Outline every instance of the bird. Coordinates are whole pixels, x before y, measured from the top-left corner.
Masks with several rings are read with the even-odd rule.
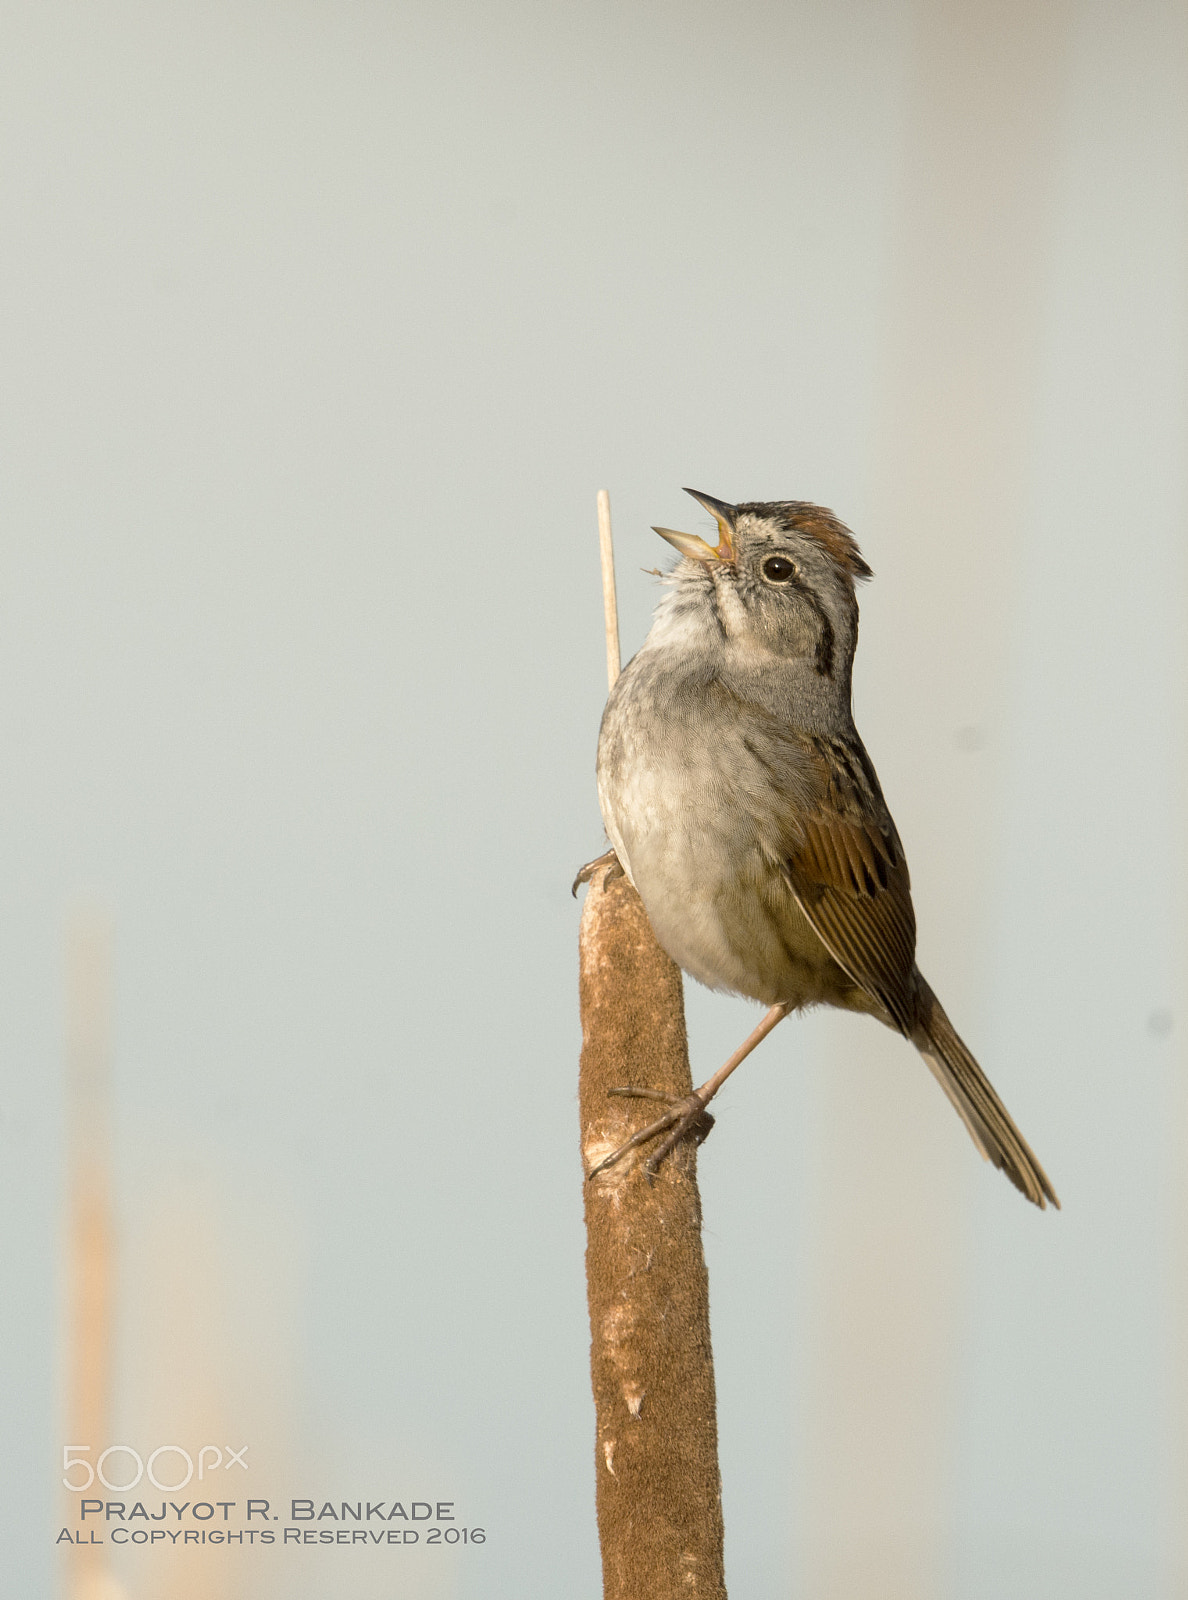
[[[905,851],[852,715],[852,668],[858,635],[857,584],[873,576],[850,530],[827,508],[805,501],[729,503],[686,489],[717,522],[718,543],[661,526],[653,530],[679,552],[645,642],[614,683],[602,717],[596,758],[599,801],[611,850],[579,871],[575,889],[604,863],[635,886],[660,945],[684,971],[707,986],[764,1003],[765,1017],[728,1061],[691,1095],[674,1100],[651,1087],[625,1086],[611,1092],[667,1102],[663,1113],[590,1170],[591,1178],[656,1139],[644,1169],[650,1179],[682,1138],[702,1141],[714,1121],[705,1108],[741,1061],[789,1014],[818,1004],[868,1014],[915,1045],[980,1150],[1035,1206],[1060,1205],[1049,1178],[915,963],[916,927]]]

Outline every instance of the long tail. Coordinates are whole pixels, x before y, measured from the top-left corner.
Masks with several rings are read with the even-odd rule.
[[[918,977],[919,1019],[910,1037],[967,1127],[983,1156],[1003,1171],[1020,1192],[1043,1210],[1048,1201],[1059,1210],[1059,1201],[1046,1174],[978,1064],[953,1027],[937,998],[922,977]]]

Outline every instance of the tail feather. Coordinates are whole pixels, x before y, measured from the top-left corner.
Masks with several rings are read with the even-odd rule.
[[[1059,1201],[1046,1174],[978,1064],[953,1027],[937,998],[923,979],[919,978],[918,1022],[910,1036],[966,1126],[983,1156],[1003,1171],[1010,1180],[1029,1200],[1042,1209],[1049,1202],[1059,1210]]]

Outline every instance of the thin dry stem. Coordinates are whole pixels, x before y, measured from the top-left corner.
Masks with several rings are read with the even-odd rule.
[[[607,490],[599,490],[597,497],[597,503],[606,639],[608,690],[613,688],[621,671],[621,656],[617,612],[617,603],[609,495]]]

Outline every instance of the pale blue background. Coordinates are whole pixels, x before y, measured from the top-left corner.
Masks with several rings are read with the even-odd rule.
[[[649,523],[705,530],[681,483],[728,498],[814,497],[852,524],[879,577],[865,597],[857,712],[910,852],[931,973],[976,934],[961,1020],[1065,1195],[1065,1214],[1037,1220],[936,1115],[960,1178],[919,1176],[959,1218],[951,1400],[934,1575],[912,1600],[1186,1594],[1181,1440],[1186,1428],[1182,915],[1184,896],[1185,14],[1171,3],[1053,6],[1051,84],[1039,184],[1034,371],[1022,386],[1008,561],[970,525],[943,470],[918,490],[968,559],[959,573],[931,566],[888,512],[896,409],[911,402],[899,312],[921,69],[938,9],[866,3],[714,6],[51,3],[3,11],[0,500],[0,1049],[3,1061],[3,1492],[6,1581],[22,1597],[53,1593],[60,1433],[64,930],[75,906],[98,904],[115,928],[115,1168],[122,1276],[115,1434],[159,1442],[202,1406],[255,1449],[253,1493],[453,1497],[490,1542],[439,1567],[320,1563],[203,1568],[202,1594],[501,1597],[598,1593],[578,1158],[575,866],[603,848],[591,767],[604,686],[593,495],[612,490],[625,655],[643,639],[663,553]],[[793,1022],[733,1084],[703,1162],[732,1597],[831,1593],[801,1509],[814,1477],[811,1351],[831,1336],[813,1297],[830,1272],[830,1153],[845,1122],[828,1085],[851,1034]],[[744,1006],[690,996],[695,1059],[712,1066],[749,1022]],[[925,339],[932,360],[976,391],[977,303]],[[914,793],[954,783],[991,797],[939,830]],[[973,904],[942,899],[949,850],[983,862]],[[983,683],[977,613],[991,588],[1001,603]],[[931,642],[910,620],[929,608],[959,620]],[[163,1594],[129,1561],[128,1594]],[[952,710],[963,673],[984,686]]]

